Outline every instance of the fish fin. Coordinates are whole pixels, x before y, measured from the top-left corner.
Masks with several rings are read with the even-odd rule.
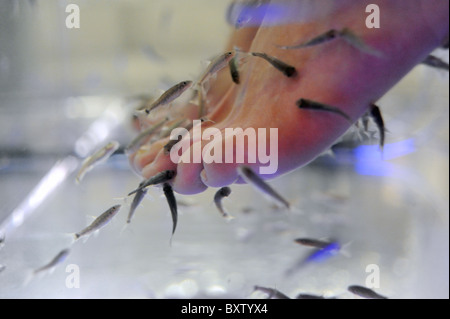
[[[272,202],[276,205],[284,208],[290,210],[291,204],[283,197],[279,194],[266,182],[257,174],[253,171],[250,167],[242,165],[237,168],[238,174],[240,176],[243,178],[245,182],[253,187],[263,195],[268,201]]]
[[[351,258],[352,255],[349,249],[352,243],[352,241],[349,242],[343,245],[340,251],[342,255],[348,258]]]
[[[330,156],[331,158],[335,158],[335,156],[336,156],[334,151],[330,148],[328,148],[328,149],[324,151],[320,154],[318,155],[321,156]]]
[[[132,115],[134,115],[138,117],[142,117],[146,118],[147,115],[146,110],[148,108],[146,108],[142,109],[134,110],[132,113]]]
[[[130,224],[128,221],[122,228],[119,234],[121,236],[123,236],[123,233],[126,231],[132,234],[134,234],[134,233],[130,227],[129,228]]]
[[[78,237],[77,233],[73,233],[73,232],[71,233],[63,233],[63,236],[66,237],[70,240],[70,244],[72,244],[77,241]]]
[[[35,274],[34,270],[28,270],[24,280],[22,284],[22,288],[23,287],[29,286],[27,285],[35,278]]]
[[[158,88],[156,88],[152,90],[152,96],[157,97],[161,96],[165,91],[165,90]],[[157,98],[154,98],[151,102],[150,100],[150,104],[157,100]]]
[[[197,97],[192,98],[194,99],[189,100],[189,104],[191,104],[195,105],[200,106],[200,105],[199,101]]]
[[[81,168],[80,170],[77,174],[75,180],[76,185],[79,185],[87,172],[88,171],[81,171]]]
[[[234,219],[235,219],[235,217],[229,214],[227,210],[224,210],[226,209],[222,207],[223,211],[222,213],[219,208],[219,213],[222,217],[227,223]],[[213,201],[210,202],[210,206],[216,206],[213,199]]]
[[[204,60],[200,61],[200,62],[202,69],[206,69],[211,63],[213,61],[209,60]]]
[[[89,234],[81,236],[77,234],[74,235],[75,240],[79,240],[81,238],[83,244],[85,244],[88,240],[91,235],[92,234]]]

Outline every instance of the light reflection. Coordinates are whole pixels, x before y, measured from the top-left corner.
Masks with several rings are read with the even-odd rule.
[[[0,234],[4,235],[6,232],[10,232],[23,224],[27,217],[31,215],[36,208],[78,167],[80,160],[73,156],[69,156],[57,162],[23,201],[8,217],[0,226]],[[123,108],[119,99],[114,99],[102,114],[100,118],[93,122],[89,129],[75,142],[75,153],[80,157],[85,157],[106,140],[110,134],[110,132],[118,126],[125,117]],[[104,107],[104,99],[98,98],[89,100],[94,108]]]
[[[265,26],[280,25],[292,23],[299,23],[312,20],[321,17],[328,16],[336,8],[332,1],[295,1],[287,0],[274,3],[267,0],[235,0],[229,7],[226,14],[226,19],[228,23],[238,29],[245,27],[256,27],[264,24]]]
[[[87,156],[91,153],[102,143],[107,139],[110,134],[121,122],[123,118],[125,118],[123,109],[120,105],[120,103],[118,100],[112,102],[109,107],[105,110],[101,116],[91,124],[87,131],[75,142],[75,146],[74,151],[78,156],[83,158]],[[99,101],[97,103],[105,104]]]
[[[389,176],[394,174],[395,165],[386,161],[393,159],[412,153],[416,150],[414,142],[414,139],[407,139],[399,142],[386,144],[382,152],[378,145],[363,145],[359,146],[353,151],[356,159],[355,167],[355,171],[362,175],[385,176]]]
[[[271,24],[278,24],[283,21],[284,21],[289,11],[289,7],[284,5],[267,4],[261,3],[257,4],[233,3],[229,8],[227,15],[227,19],[228,23],[232,24],[237,28],[247,27],[258,26],[263,22]]]
[[[215,284],[217,285],[212,285],[206,288],[206,291],[208,295],[214,296],[218,297],[217,296],[223,295],[227,293],[227,291],[224,286],[219,285]]]
[[[69,175],[75,170],[78,165],[78,160],[72,156],[68,156],[67,158],[57,162],[41,180],[38,184],[25,199],[0,226],[0,233],[5,234],[22,225],[26,218],[55,190],[57,186],[61,184],[66,178]]]

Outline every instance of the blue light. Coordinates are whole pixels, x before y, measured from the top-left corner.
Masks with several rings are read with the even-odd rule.
[[[414,139],[408,139],[399,142],[387,144],[384,147],[383,151],[380,150],[378,145],[362,145],[355,148],[354,153],[356,160],[355,167],[355,171],[361,175],[388,176],[393,174],[394,170],[394,165],[386,161],[409,154],[415,151]]]
[[[265,24],[274,25],[279,24],[286,19],[286,17],[289,12],[287,6],[276,4],[244,4],[234,3],[229,9],[227,15],[227,20],[229,24],[233,25],[237,28],[257,26],[262,25],[263,19]]]
[[[341,248],[340,244],[336,242],[332,242],[323,248],[317,250],[310,255],[306,258],[305,262],[316,262],[321,263],[338,254],[338,253]]]

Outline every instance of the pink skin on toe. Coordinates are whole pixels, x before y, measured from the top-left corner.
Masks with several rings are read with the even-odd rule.
[[[440,0],[378,1],[340,1],[338,6],[328,9],[328,14],[306,21],[292,22],[292,17],[286,17],[290,24],[263,26],[257,28],[246,28],[235,31],[228,48],[237,45],[245,51],[267,53],[295,67],[298,74],[292,78],[286,77],[261,58],[249,56],[241,68],[241,81],[239,85],[232,83],[227,68],[220,73],[208,93],[207,116],[212,122],[202,122],[202,130],[210,127],[218,128],[224,137],[225,128],[278,128],[278,166],[276,172],[261,176],[266,179],[278,176],[308,163],[325,150],[352,125],[346,119],[334,113],[299,109],[295,101],[303,98],[340,108],[355,121],[365,113],[370,105],[375,102],[433,50],[441,45],[448,38],[449,20],[449,2]],[[130,157],[131,164],[147,178],[163,170],[176,170],[177,174],[172,183],[175,191],[184,194],[195,194],[203,191],[208,187],[220,187],[242,181],[238,178],[236,158],[233,163],[174,163],[162,149],[169,139],[164,139],[143,147]],[[331,29],[340,30],[347,27],[372,48],[380,52],[379,56],[360,51],[340,38],[312,47],[294,50],[283,50],[275,45],[291,45],[311,39]],[[368,29],[365,24],[366,13],[364,8],[371,3],[377,3],[381,13],[381,29]],[[191,150],[205,147],[211,141],[192,140]],[[302,1],[291,3],[293,11],[302,9]],[[268,164],[247,164],[258,173],[260,167]],[[225,151],[223,141],[214,139],[214,143],[222,143],[222,155]],[[266,139],[269,148],[269,135]]]

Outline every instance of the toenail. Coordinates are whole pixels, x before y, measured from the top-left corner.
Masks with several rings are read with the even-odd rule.
[[[140,147],[137,153],[140,154],[145,153],[150,150],[151,145],[144,145]]]

